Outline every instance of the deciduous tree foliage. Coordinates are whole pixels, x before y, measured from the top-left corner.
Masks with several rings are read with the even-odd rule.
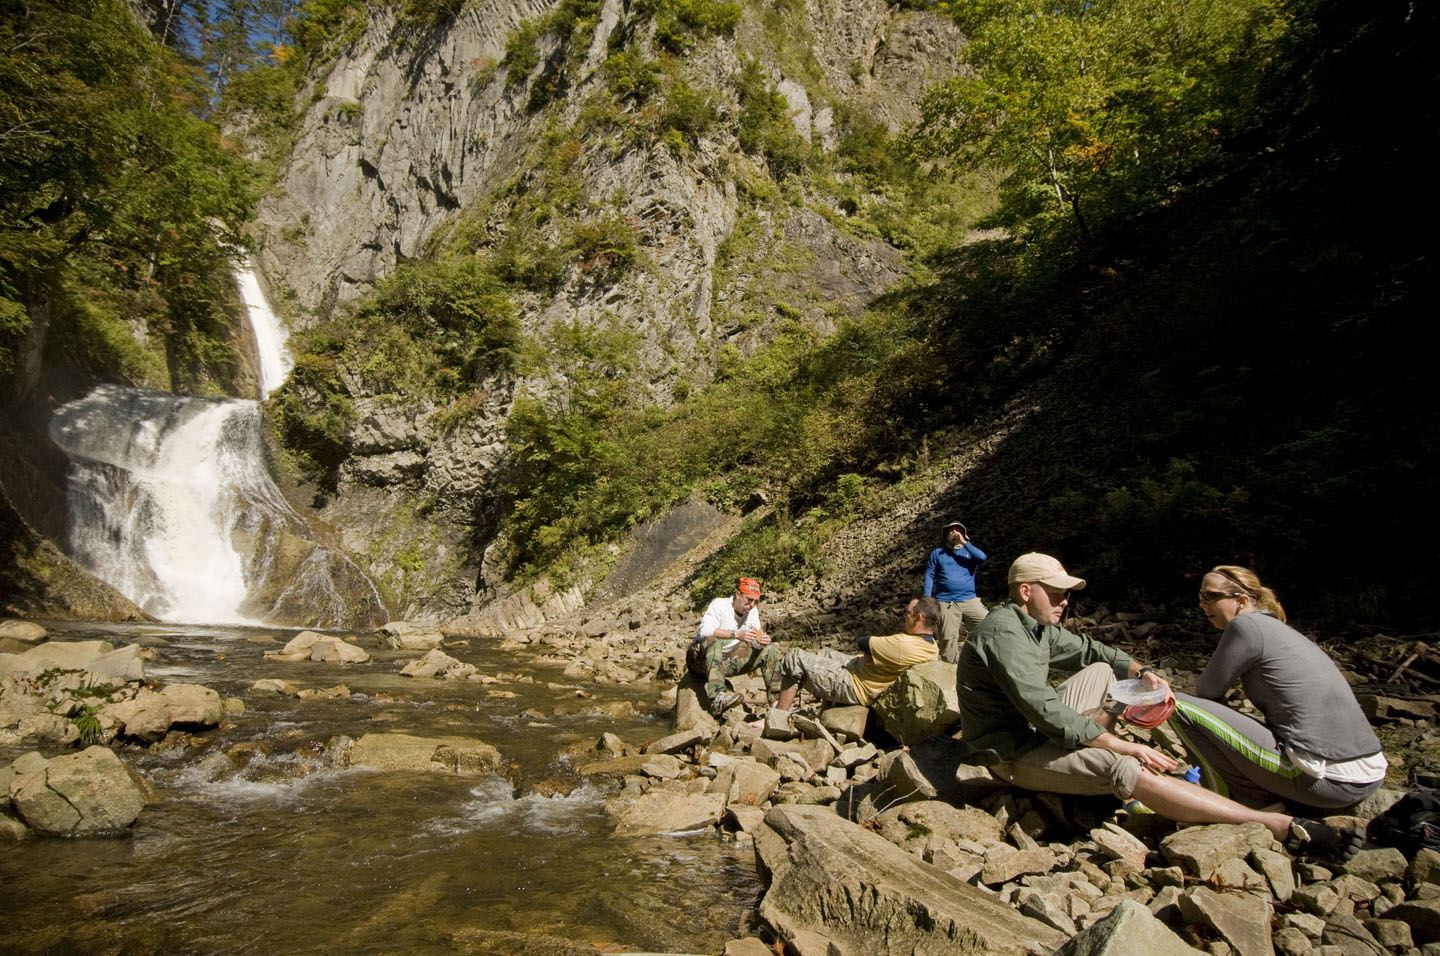
[[[1265,0],[970,0],[954,5],[954,15],[972,39],[965,55],[973,70],[933,89],[924,102],[919,148],[925,153],[991,163],[1007,171],[997,222],[1023,232],[1061,224],[1087,238],[1101,219],[1122,215],[1159,198],[1217,155],[1224,135],[1253,117],[1252,93],[1290,22],[1285,3]]]
[[[101,374],[187,387],[212,376],[231,361],[225,349],[213,347],[225,327],[224,298],[230,259],[225,247],[240,242],[236,227],[249,215],[248,168],[223,145],[216,130],[194,115],[203,100],[194,77],[169,50],[154,41],[121,0],[0,1],[0,374],[8,375],[36,307],[49,317],[49,345],[75,349],[65,356]],[[132,338],[118,332],[125,322],[141,322],[164,343],[170,382],[155,380],[157,369],[146,370]]]

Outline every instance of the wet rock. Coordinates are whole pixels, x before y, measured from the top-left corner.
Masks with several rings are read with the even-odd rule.
[[[40,833],[69,836],[113,834],[132,825],[145,805],[144,790],[128,767],[113,752],[103,747],[93,746],[77,754],[12,764],[14,775],[9,784],[9,794],[18,814],[30,828]]]
[[[501,758],[495,747],[481,741],[455,737],[426,737],[397,733],[371,733],[356,740],[343,752],[342,759],[348,766],[387,771],[416,771],[450,773],[462,776],[471,776],[498,770]]]
[[[144,680],[145,676],[144,666],[145,652],[139,645],[132,644],[98,656],[87,665],[86,669],[98,683],[113,682],[123,683]]]
[[[681,832],[707,828],[716,824],[725,810],[724,795],[715,793],[695,793],[677,790],[656,789],[650,791],[627,803],[617,820],[616,831],[631,834]],[[607,809],[611,809],[611,804],[607,801]]]
[[[582,776],[606,775],[613,776],[621,776],[639,773],[651,757],[644,754],[637,754],[589,763],[580,766],[577,771]]]
[[[473,665],[458,660],[437,649],[433,649],[420,658],[410,662],[400,671],[402,676],[456,680],[465,680],[477,672],[477,668]]]
[[[299,633],[279,651],[265,653],[265,659],[292,662],[311,660],[330,663],[361,663],[369,660],[368,652],[333,635],[326,635],[307,630]]]
[[[294,683],[285,680],[272,678],[265,678],[254,681],[250,686],[251,691],[258,694],[278,694],[284,696],[295,696],[298,689]]]
[[[28,828],[22,823],[4,812],[0,812],[0,843],[13,842],[18,842],[27,838],[30,834]],[[8,802],[8,789],[5,797]]]
[[[903,744],[914,745],[935,734],[949,730],[959,722],[959,705],[955,676],[956,666],[939,660],[911,667],[871,705],[875,716],[886,731]]]
[[[678,753],[698,745],[708,743],[711,735],[705,731],[696,729],[669,735],[652,742],[642,749],[645,754],[671,753]]]
[[[345,685],[341,684],[328,688],[307,688],[296,691],[294,696],[301,700],[324,699],[335,699],[346,698],[350,696],[350,689]]]
[[[882,838],[822,808],[790,805],[775,807],[765,818],[765,829],[756,836],[757,859],[770,880],[759,913],[784,939],[808,930],[833,941],[842,953],[904,952],[918,956],[952,954],[964,948],[997,953],[1050,952],[1063,941],[1063,934],[1019,913],[976,888],[936,870]]]
[[[444,640],[444,635],[438,627],[403,621],[391,621],[381,626],[379,630],[383,644],[391,648],[409,650],[427,650],[438,648]]]
[[[1187,872],[1203,880],[1208,879],[1217,867],[1227,859],[1246,857],[1252,849],[1272,847],[1273,838],[1268,829],[1260,823],[1220,824],[1187,827],[1161,840],[1161,851],[1170,862],[1184,867]]]
[[[1271,956],[1274,951],[1270,932],[1271,908],[1267,902],[1246,894],[1218,893],[1205,887],[1197,887],[1183,894],[1178,903],[1186,921],[1207,926],[1216,932],[1241,956]]]
[[[0,641],[9,640],[24,644],[36,644],[46,639],[47,633],[43,627],[32,622],[15,619],[0,620]]]
[[[107,705],[100,710],[99,717],[112,719],[126,736],[151,741],[158,740],[173,726],[177,724],[211,726],[218,724],[224,715],[224,705],[216,691],[199,685],[177,684],[168,686],[159,691],[141,689],[135,698]]]
[[[613,756],[618,756],[625,752],[626,746],[621,738],[610,732],[603,732],[597,742],[595,749]]]
[[[754,834],[762,825],[766,811],[758,807],[733,804],[726,808],[723,821],[728,829]]]

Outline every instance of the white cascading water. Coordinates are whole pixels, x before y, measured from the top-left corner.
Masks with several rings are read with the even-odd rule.
[[[285,381],[293,367],[293,360],[286,345],[287,331],[270,307],[262,291],[253,266],[248,266],[236,275],[241,297],[247,308],[257,348],[260,370],[260,399],[264,400]]]
[[[176,623],[277,624],[358,628],[384,622],[384,610],[372,584],[342,552],[316,543],[306,522],[292,509],[266,472],[259,405],[255,401],[183,398],[172,394],[105,385],[54,413],[49,435],[71,460],[68,490],[71,556],[155,617]],[[284,328],[266,306],[253,275],[247,271],[238,278],[253,320],[267,325],[265,334],[256,329],[266,392],[280,384],[291,363],[285,353]]]

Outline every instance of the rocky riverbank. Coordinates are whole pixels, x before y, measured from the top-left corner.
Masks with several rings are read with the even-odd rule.
[[[711,830],[720,841],[752,847],[765,889],[755,914],[759,935],[730,941],[725,954],[798,953],[1062,952],[1379,953],[1425,954],[1440,951],[1440,854],[1369,847],[1346,866],[1330,869],[1293,859],[1257,826],[1176,827],[1113,801],[1062,799],[1012,790],[978,767],[963,765],[953,737],[954,678],[943,663],[914,669],[870,710],[802,704],[793,725],[763,721],[763,692],[756,680],[736,681],[749,702],[719,723],[704,712],[684,673],[679,637],[691,624],[684,612],[662,613],[658,607],[591,613],[562,625],[512,632],[501,645],[560,667],[575,686],[628,685],[639,708],[658,705],[672,714],[671,732],[643,741],[608,732],[572,757],[576,780],[605,787],[607,811],[621,835]],[[0,831],[10,840],[49,833],[115,833],[142,812],[148,789],[123,763],[130,748],[200,749],[208,729],[246,706],[198,685],[159,686],[143,677],[148,649],[46,639],[43,629],[20,621],[0,625],[0,731],[10,743],[37,748],[0,772],[10,810],[0,812]],[[305,632],[262,656],[278,669],[303,661],[351,674],[382,666],[413,676],[418,694],[439,681],[494,682],[510,678],[468,663],[466,639],[398,623],[377,634],[340,637]],[[483,740],[381,732],[331,739],[316,762],[397,772],[478,775],[504,773],[505,755]],[[1400,762],[1423,766],[1433,753],[1433,713],[1426,701],[1381,695],[1357,672],[1357,689]],[[306,688],[279,676],[254,683],[244,696],[281,694],[302,700],[349,697],[345,684]],[[81,807],[87,798],[54,794],[97,791],[99,780],[110,780],[86,825],[43,818],[36,794],[57,806]],[[1109,619],[1088,624],[1144,639],[1147,622]],[[1355,811],[1361,821],[1398,795],[1392,788]],[[204,760],[243,761],[243,745]],[[1161,728],[1154,742],[1175,747]]]

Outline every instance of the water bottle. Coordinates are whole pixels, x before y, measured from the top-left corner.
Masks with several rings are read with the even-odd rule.
[[[1197,766],[1191,766],[1184,772],[1184,780],[1190,783],[1199,785],[1201,781],[1201,769]]]

